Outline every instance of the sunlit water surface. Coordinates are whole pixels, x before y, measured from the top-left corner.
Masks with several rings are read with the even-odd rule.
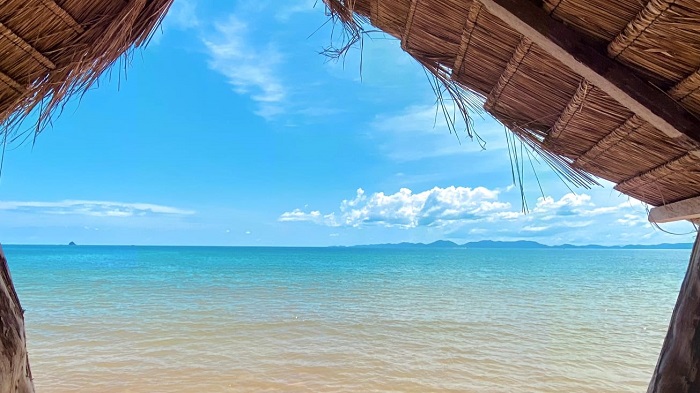
[[[25,312],[32,370],[38,392],[439,392],[644,392],[653,370],[689,256],[689,251],[497,250],[416,250],[134,247],[9,247],[5,249]]]

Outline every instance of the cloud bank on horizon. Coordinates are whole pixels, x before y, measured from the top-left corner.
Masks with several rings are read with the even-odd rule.
[[[546,242],[554,236],[579,245],[583,239],[596,240],[591,235],[599,234],[604,243],[604,235],[613,235],[618,244],[633,241],[649,242],[663,232],[646,220],[647,207],[643,203],[631,198],[613,205],[598,205],[590,195],[570,192],[556,199],[551,196],[538,196],[533,207],[525,210],[504,199],[504,195],[518,193],[512,186],[501,189],[476,188],[448,186],[444,188],[437,187],[417,193],[405,187],[392,194],[380,192],[368,194],[362,188],[358,189],[354,198],[341,200],[337,211],[325,212],[298,208],[282,213],[277,219],[283,223],[297,223],[304,222],[336,228],[344,227],[357,229],[377,227],[409,231],[424,228],[436,230],[449,239],[468,240],[496,239],[501,240],[537,239]]]

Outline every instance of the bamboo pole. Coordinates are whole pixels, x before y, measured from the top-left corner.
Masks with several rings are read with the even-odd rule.
[[[34,389],[27,354],[23,312],[11,278],[6,258],[0,246],[0,393],[33,393]]]
[[[689,264],[670,323],[667,335],[663,344],[657,365],[651,380],[647,393],[691,393],[700,392],[700,381],[697,376],[700,366],[700,232],[695,241]]]

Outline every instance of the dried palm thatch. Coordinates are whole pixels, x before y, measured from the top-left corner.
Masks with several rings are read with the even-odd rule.
[[[585,2],[561,0],[544,0],[543,8],[555,18],[564,21],[578,27],[592,36],[608,42],[615,38],[626,26],[631,19],[632,21],[644,7],[643,2],[636,0],[590,0]]]
[[[106,71],[123,55],[129,53],[130,49],[144,45],[169,8],[172,0],[103,0],[97,1],[73,0],[0,0],[0,96],[0,119],[4,127],[4,143],[20,137],[22,133],[13,133],[15,126],[31,113],[37,109],[36,133],[40,131],[50,119],[51,115],[70,96],[84,92],[94,84],[102,73]]]
[[[628,23],[624,30],[611,41],[608,47],[608,51],[611,57],[615,58],[636,69],[642,70],[658,77],[663,84],[677,83],[690,74],[697,70],[700,60],[700,30],[697,25],[700,17],[700,1],[694,0],[677,0],[667,1],[655,0],[647,3],[646,7],[640,11],[636,17]],[[666,88],[672,87],[666,84]]]
[[[684,135],[669,136],[554,57],[487,10],[479,0],[324,0],[330,11],[361,37],[364,20],[401,40],[402,48],[434,74],[440,74],[442,85],[472,93],[470,103],[459,108],[467,110],[475,104],[473,97],[477,97],[486,110],[508,127],[522,141],[539,153],[565,177],[578,185],[586,186],[594,182],[593,175],[615,182],[619,191],[656,206],[700,195],[700,142]],[[700,0],[615,0],[545,0],[537,2],[550,17],[561,21],[584,34],[593,46],[606,48],[609,57],[627,66],[637,75],[664,90],[691,113],[700,117]]]

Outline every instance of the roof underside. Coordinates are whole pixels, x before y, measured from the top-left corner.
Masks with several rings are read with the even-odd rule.
[[[456,0],[346,0],[339,3],[346,9],[366,18],[376,27],[400,39],[403,49],[420,61],[447,69],[451,80],[482,97],[486,110],[514,131],[523,133],[545,150],[560,157],[573,168],[615,182],[619,191],[655,206],[700,196],[700,141],[683,134],[669,135],[650,123],[570,68],[505,21],[495,16],[479,1]],[[537,6],[546,11],[545,17],[557,20],[576,30],[602,52],[654,87],[662,90],[690,113],[693,122],[700,111],[700,0],[548,0],[540,1],[520,0]]]
[[[123,54],[133,47],[143,44],[168,10],[171,0],[0,0],[0,120],[3,124],[5,137],[10,135],[9,129],[29,114],[35,108],[40,108],[37,131],[47,121],[52,110],[58,108],[62,100],[75,93],[83,92]]]

